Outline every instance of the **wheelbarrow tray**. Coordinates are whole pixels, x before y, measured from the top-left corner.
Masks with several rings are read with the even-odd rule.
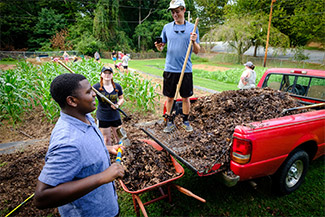
[[[172,150],[168,144],[166,145],[160,141],[152,134],[143,128],[140,129],[145,133],[152,139],[156,142],[158,146],[162,147],[164,149],[174,157],[188,168],[200,176],[207,176],[215,174],[226,170],[228,168],[224,165],[221,165],[218,161],[220,160],[216,160],[213,164],[208,166],[202,170],[197,170],[196,168],[183,158],[181,157]]]
[[[178,176],[164,181],[151,186],[146,187],[142,189],[136,191],[132,191],[127,188],[127,187],[121,179],[119,179],[119,183],[120,183],[124,191],[125,191],[132,194],[139,194],[167,184],[180,178],[184,175],[184,168],[171,156],[170,156],[174,167],[175,167],[176,172],[180,174]],[[141,140],[154,148],[159,151],[163,150],[163,148],[155,142],[154,142],[151,140]]]

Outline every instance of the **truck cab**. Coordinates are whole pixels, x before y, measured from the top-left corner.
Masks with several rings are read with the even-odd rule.
[[[325,78],[324,71],[320,70],[300,69],[276,68],[271,68],[266,71],[259,82],[257,87],[269,87],[273,89],[278,90],[289,93],[294,97],[300,100],[304,104],[308,104],[321,103],[325,102]]]

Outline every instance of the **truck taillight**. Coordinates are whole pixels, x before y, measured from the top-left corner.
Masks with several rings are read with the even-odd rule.
[[[239,139],[239,138],[234,137],[232,146],[231,159],[235,162],[241,164],[249,163],[251,155],[252,145],[250,140]]]

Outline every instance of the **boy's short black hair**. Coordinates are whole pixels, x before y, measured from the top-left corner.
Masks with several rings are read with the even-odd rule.
[[[66,98],[73,95],[76,89],[78,89],[80,86],[79,82],[85,79],[86,79],[86,77],[82,75],[78,74],[71,74],[65,73],[67,74],[62,74],[56,77],[52,82],[50,87],[50,91],[51,95],[55,101],[59,104],[60,107],[63,108],[66,106]]]

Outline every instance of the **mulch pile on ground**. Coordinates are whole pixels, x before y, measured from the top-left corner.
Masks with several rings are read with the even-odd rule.
[[[0,216],[4,216],[11,211],[26,199],[35,192],[36,183],[44,163],[44,159],[48,146],[45,142],[34,144],[31,148],[11,154],[0,155],[0,200]],[[20,216],[60,216],[56,208],[50,209],[40,210],[35,207],[33,203],[33,197],[27,203],[12,214],[13,216],[18,214]]]
[[[226,168],[229,161],[229,151],[231,144],[233,133],[237,125],[245,125],[249,126],[249,123],[270,119],[306,111],[307,110],[297,111],[293,111],[288,114],[281,114],[282,110],[294,107],[301,106],[298,102],[287,93],[277,91],[267,88],[263,89],[257,88],[255,89],[247,90],[225,91],[221,93],[200,98],[192,105],[190,118],[194,131],[190,133],[186,132],[181,126],[182,122],[180,115],[175,118],[175,123],[177,130],[169,134],[163,133],[164,123],[149,127],[147,130],[152,133],[158,140],[166,145],[170,148],[178,155],[187,161],[199,171],[203,171],[210,167],[217,162],[224,166],[221,168]]]
[[[131,143],[131,145],[127,147],[122,157],[122,163],[125,167],[125,174],[122,180],[127,187],[130,191],[137,191],[153,185],[157,184],[175,177],[180,174],[177,174],[172,162],[169,154],[165,150],[159,151],[150,145],[140,141],[136,141]]]

